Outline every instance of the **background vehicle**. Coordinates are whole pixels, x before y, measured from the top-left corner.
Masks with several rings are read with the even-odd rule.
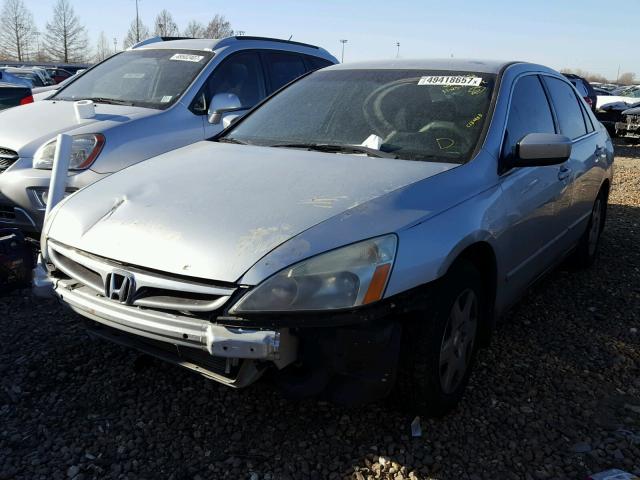
[[[589,265],[596,256],[612,177],[612,141],[567,79],[547,67],[523,63],[446,61],[397,61],[334,66],[315,72],[289,85],[211,142],[198,142],[135,165],[75,194],[56,207],[44,226],[42,250],[59,298],[92,321],[98,334],[194,369],[224,384],[240,387],[253,383],[270,365],[280,385],[294,395],[325,393],[335,400],[351,402],[383,397],[396,386],[399,400],[428,415],[440,415],[454,407],[464,392],[478,347],[487,342],[495,320],[511,306],[534,281],[572,252],[576,264]]]
[[[20,105],[24,105],[28,103],[32,103],[34,101],[31,90],[28,86],[0,82],[0,110]]]
[[[597,95],[594,89],[588,81],[582,77],[574,74],[565,73],[564,75],[576,88],[587,104],[592,110],[594,112],[596,111],[597,99]]]
[[[309,71],[336,63],[336,59],[323,49],[302,43],[255,37],[243,36],[214,40],[146,41],[144,45],[115,55],[74,78],[50,97],[26,107],[18,114],[8,111],[0,114],[0,149],[12,152],[13,162],[0,175],[0,222],[37,235],[42,225],[45,208],[56,135],[65,132],[74,137],[74,161],[69,183],[70,193],[130,165],[159,154],[216,135],[233,119],[243,114],[267,96],[295,78]],[[96,113],[86,118],[77,118],[73,103],[79,100],[92,100]]]
[[[47,68],[47,70],[53,79],[56,84],[58,84],[69,78],[73,76],[73,73],[70,72],[61,68]]]
[[[37,87],[43,87],[47,85],[44,79],[39,72],[35,71],[31,69],[23,68],[7,67],[3,67],[2,70],[14,76],[19,77],[26,80],[30,82],[32,86],[32,88]]]
[[[622,112],[620,119],[615,125],[616,135],[636,143],[640,142],[640,106],[634,108],[628,109]]]

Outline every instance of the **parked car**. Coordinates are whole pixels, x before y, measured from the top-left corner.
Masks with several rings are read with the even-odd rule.
[[[582,77],[574,74],[565,73],[564,75],[575,87],[583,98],[587,104],[592,110],[594,112],[596,111],[597,95],[594,89],[588,81]]]
[[[612,94],[607,96],[599,96],[597,100],[597,108],[601,109],[607,105],[621,102],[630,105],[640,101],[640,86],[632,86],[616,91],[612,92]]]
[[[608,90],[602,88],[596,87],[594,87],[594,92],[595,92],[597,96],[611,96],[611,92]]]
[[[617,137],[617,124],[621,122],[626,122],[623,113],[632,108],[640,106],[640,98],[635,102],[629,103],[621,101],[617,101],[603,105],[596,112],[596,117],[606,128],[612,137]]]
[[[5,71],[0,68],[0,82],[4,83],[8,83],[12,84],[25,86],[31,88],[32,84],[31,81],[25,79],[14,75]]]
[[[0,111],[11,107],[28,104],[34,101],[32,96],[31,89],[27,86],[9,83],[0,82]],[[0,169],[3,161],[0,152]]]
[[[61,83],[44,87],[35,88],[33,89],[34,101],[39,101],[47,99],[53,95],[59,90],[75,79],[76,74],[62,81]]]
[[[26,80],[31,83],[32,88],[46,86],[45,80],[41,77],[39,73],[29,68],[3,67],[2,66],[2,70],[12,75]]]
[[[73,73],[70,72],[61,68],[50,67],[46,69],[54,80],[55,84],[58,84],[69,78],[73,76]]]
[[[68,191],[74,191],[130,165],[159,154],[216,135],[227,124],[293,79],[309,71],[336,63],[336,59],[322,48],[291,41],[243,36],[216,40],[201,39],[148,42],[140,47],[117,54],[76,77],[50,97],[16,112],[10,110],[0,114],[0,148],[12,152],[13,164],[0,170],[0,222],[17,227],[28,233],[36,234],[41,230],[57,133],[73,135],[73,162]],[[96,113],[88,118],[78,118],[74,104],[81,99],[93,101]]]
[[[565,77],[553,70],[534,64],[447,60],[443,61],[397,61],[333,66],[302,77],[265,102],[212,141],[201,141],[127,168],[66,198],[50,213],[43,232],[42,251],[56,295],[88,320],[94,333],[192,369],[228,386],[246,387],[270,369],[278,383],[292,395],[325,393],[330,399],[352,402],[384,397],[396,388],[397,398],[426,415],[441,415],[455,406],[463,394],[479,346],[486,344],[495,323],[532,283],[570,253],[578,264],[590,265],[596,255],[612,178],[613,147],[608,135]]]
[[[640,141],[640,106],[626,110],[621,113],[620,121],[615,124],[616,135],[636,143]]]

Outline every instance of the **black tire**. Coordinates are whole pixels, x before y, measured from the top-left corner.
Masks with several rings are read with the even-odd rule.
[[[393,398],[404,410],[430,417],[441,417],[456,407],[463,395],[474,364],[480,336],[479,332],[487,323],[487,309],[485,291],[480,273],[470,262],[460,261],[453,265],[445,277],[437,284],[429,295],[432,300],[423,312],[418,312],[404,327],[400,364]],[[451,324],[452,308],[465,292],[472,292],[475,296],[477,321],[470,348],[466,346],[466,369],[463,374],[459,374],[455,386],[450,384],[449,389],[442,387],[449,367],[441,365],[441,349],[444,353],[445,336],[452,340]]]
[[[601,234],[604,228],[605,223],[608,197],[605,190],[602,188],[593,204],[591,215],[586,229],[579,241],[576,249],[572,255],[570,260],[572,265],[577,268],[587,268],[591,266],[597,257],[599,248]],[[594,229],[594,221],[598,223]],[[596,211],[600,209],[599,213]]]

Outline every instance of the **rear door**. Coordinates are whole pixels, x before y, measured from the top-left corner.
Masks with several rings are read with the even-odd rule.
[[[600,187],[601,173],[593,168],[600,159],[601,151],[604,151],[604,145],[598,145],[598,137],[591,116],[587,111],[583,101],[577,97],[573,89],[564,81],[555,77],[543,76],[550,95],[561,133],[572,139],[573,143],[571,157],[565,165],[571,185],[571,200],[565,220],[569,231],[565,243],[565,248],[570,248],[580,236],[586,227],[596,195]]]
[[[506,288],[509,292],[509,297],[518,295],[539,275],[552,265],[562,252],[561,244],[566,232],[566,223],[563,218],[570,204],[571,195],[569,179],[563,177],[564,167],[555,165],[543,167],[516,167],[502,173],[501,182],[510,227],[504,233],[508,247],[505,252]],[[517,79],[512,91],[510,106],[502,151],[502,159],[515,161],[516,144],[528,133],[555,133],[557,129],[545,90],[538,75],[528,74]]]

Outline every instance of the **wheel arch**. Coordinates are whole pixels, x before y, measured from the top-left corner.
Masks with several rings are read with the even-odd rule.
[[[496,254],[492,245],[487,240],[479,240],[465,247],[459,252],[448,266],[447,271],[451,270],[452,267],[459,262],[466,262],[471,264],[480,272],[485,289],[484,294],[487,310],[487,317],[480,331],[480,336],[481,344],[486,346],[490,341],[491,335],[496,324],[495,313],[495,306],[497,291],[498,266]]]

